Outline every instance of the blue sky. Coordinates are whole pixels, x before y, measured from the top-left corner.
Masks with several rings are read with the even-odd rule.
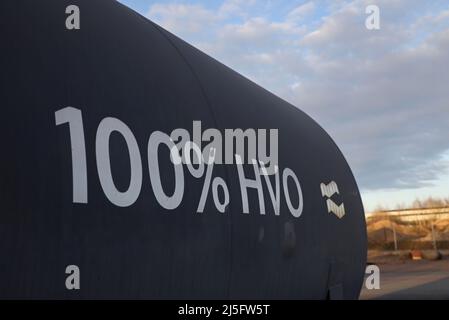
[[[120,0],[125,4],[232,68],[308,113],[326,129],[341,148],[353,170],[361,190],[366,210],[371,211],[378,205],[394,208],[396,204],[409,205],[415,198],[436,197],[449,197],[449,74],[447,70],[449,62],[449,1],[403,0],[338,0],[300,1],[266,0],[176,1]],[[365,7],[371,3],[380,8],[380,30],[366,30],[365,25]]]

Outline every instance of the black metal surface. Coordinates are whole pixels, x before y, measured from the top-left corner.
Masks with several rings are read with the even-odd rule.
[[[0,1],[0,32],[2,44],[0,53],[1,101],[0,134],[0,298],[108,298],[273,299],[326,298],[330,288],[342,287],[342,298],[357,298],[361,287],[366,259],[366,235],[363,209],[356,182],[344,157],[326,132],[304,113],[115,1],[86,0],[70,1],[17,1]],[[168,133],[177,128],[191,129],[193,120],[201,120],[203,128],[279,128],[279,166],[293,169],[300,180],[304,199],[303,214],[298,218],[293,217],[283,200],[279,217],[274,214],[267,190],[265,190],[266,215],[258,213],[257,191],[249,194],[250,214],[243,214],[236,165],[216,165],[213,174],[224,178],[229,188],[231,202],[226,213],[219,213],[210,198],[203,213],[196,212],[203,181],[185,173],[185,189],[182,204],[174,210],[165,210],[156,201],[149,181],[146,148],[150,134],[156,130]],[[140,195],[135,203],[128,207],[114,206],[104,195],[97,173],[95,155],[95,137],[98,125],[104,117],[116,117],[128,125],[138,142],[143,164],[143,181]],[[55,126],[55,111],[70,106],[82,110],[85,133],[88,181],[88,203],[72,203],[71,147],[67,126]],[[129,183],[130,164],[126,145],[121,137],[112,135],[110,145],[112,175],[118,189],[125,190]],[[320,183],[338,182],[346,214],[341,220],[328,211],[320,190]],[[67,290],[65,268],[72,264],[79,266],[81,273],[81,290]],[[81,30],[67,30],[65,7],[78,4],[81,14]],[[173,190],[173,166],[165,154],[160,163],[165,188]]]

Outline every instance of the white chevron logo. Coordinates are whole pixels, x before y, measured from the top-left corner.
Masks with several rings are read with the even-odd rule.
[[[340,205],[339,206],[334,203],[331,199],[327,199],[326,201],[329,213],[331,212],[335,214],[337,217],[341,219],[345,214],[345,212],[344,203],[343,203]]]
[[[327,198],[331,198],[335,193],[339,194],[339,192],[337,184],[336,185],[335,181],[332,181],[327,185],[323,183],[320,184],[322,194],[323,198],[325,195]]]
[[[344,202],[339,205],[338,205],[330,199],[334,194],[339,194],[339,191],[338,186],[335,181],[332,181],[327,185],[323,183],[320,184],[321,192],[323,197],[327,198],[326,201],[328,212],[328,213],[332,212],[333,213],[339,218],[341,219],[345,214]]]

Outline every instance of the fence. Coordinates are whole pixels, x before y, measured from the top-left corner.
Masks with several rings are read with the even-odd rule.
[[[434,249],[449,249],[449,207],[441,208],[408,209],[404,210],[382,211],[366,215],[368,238],[368,249],[395,250]]]

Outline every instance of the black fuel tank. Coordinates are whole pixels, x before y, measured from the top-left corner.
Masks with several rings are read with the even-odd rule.
[[[1,0],[0,5],[1,42],[0,198],[0,298],[98,298],[221,299],[292,299],[359,298],[366,262],[366,233],[363,207],[356,182],[345,159],[329,135],[314,121],[300,110],[260,87],[141,16],[115,1],[87,0],[29,1]],[[269,140],[271,131],[278,134],[277,172],[264,176],[258,163],[175,165],[170,159],[170,143],[179,142],[175,133],[187,133],[205,151],[210,132],[219,133],[225,146],[226,129],[246,133],[245,139]],[[66,268],[72,264],[79,269],[80,289],[68,290]],[[68,5],[79,7],[80,29],[67,29]],[[233,147],[230,159],[236,160]]]

